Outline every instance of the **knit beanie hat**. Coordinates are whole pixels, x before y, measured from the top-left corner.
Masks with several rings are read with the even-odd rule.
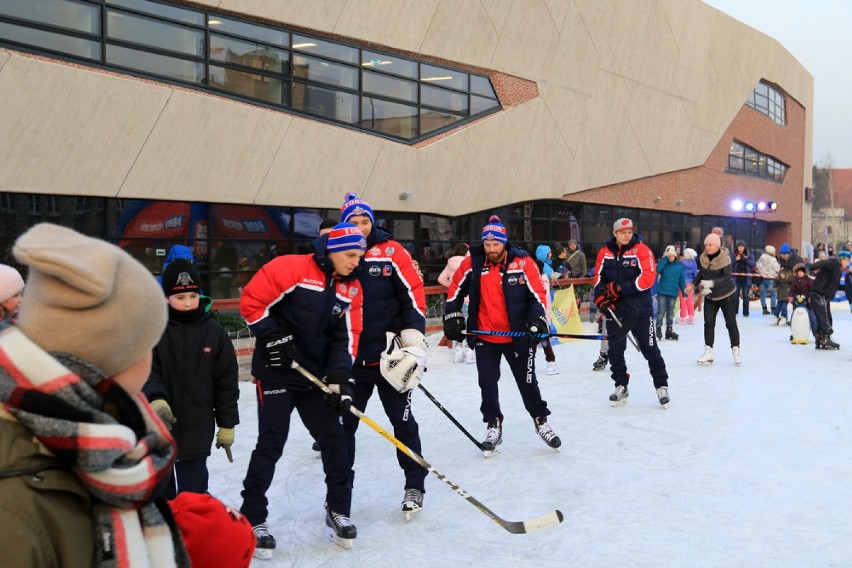
[[[671,253],[672,254],[677,254],[675,247],[672,245],[670,245],[666,247],[664,254],[667,255]]]
[[[852,252],[851,252],[847,250],[841,250],[838,254],[837,256],[841,259],[845,259],[849,260],[852,256]]]
[[[330,253],[356,249],[364,251],[366,248],[366,239],[360,230],[354,224],[343,222],[334,226],[328,236],[326,251]]]
[[[705,237],[704,242],[706,244],[711,244],[721,248],[721,238],[715,233],[710,233]]]
[[[177,294],[195,292],[200,294],[200,275],[196,266],[191,260],[184,258],[177,258],[168,264],[164,271],[162,278],[162,287],[166,297]]]
[[[72,354],[92,364],[110,376],[129,368],[152,350],[159,340],[166,326],[168,313],[160,287],[147,269],[121,249],[104,241],[85,236],[70,229],[46,223],[34,226],[18,238],[13,248],[15,259],[29,267],[27,290],[22,299],[17,326],[32,340],[46,351]]]
[[[631,229],[635,230],[634,224],[631,219],[627,218],[620,218],[613,223],[613,233],[623,229]]]
[[[14,268],[5,264],[0,264],[0,302],[4,302],[22,291],[25,285],[21,274]]]
[[[341,222],[349,222],[352,217],[357,216],[368,216],[372,224],[375,224],[374,214],[372,209],[368,203],[364,200],[359,198],[356,193],[350,192],[345,195],[345,202],[341,209]]]
[[[500,223],[500,219],[498,215],[492,215],[489,219],[487,224],[483,229],[481,239],[482,241],[491,240],[495,240],[502,243],[507,243],[507,231],[504,225]]]
[[[791,251],[789,244],[785,241],[781,246],[779,250],[779,254],[789,254]]]
[[[256,537],[248,520],[235,509],[228,507],[211,495],[188,492],[181,492],[176,498],[168,502],[181,533],[192,565],[207,568],[249,568],[256,544]]]
[[[684,257],[690,259],[695,259],[697,256],[697,251],[691,248],[688,248],[684,249]]]
[[[770,245],[766,245],[764,251],[766,253],[772,256],[775,256],[776,250],[774,246]]]

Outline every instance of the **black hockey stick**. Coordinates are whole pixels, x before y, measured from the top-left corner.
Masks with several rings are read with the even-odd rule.
[[[365,423],[425,469],[437,477],[454,491],[507,531],[514,534],[520,534],[538,531],[553,527],[561,523],[564,517],[561,511],[556,510],[531,520],[523,521],[507,521],[498,516],[476,499],[433,467],[421,457],[370,418],[365,415],[355,407],[350,405],[348,410],[360,420]],[[327,394],[334,394],[332,390],[323,382],[296,362],[291,366]]]
[[[638,316],[638,310],[634,308],[630,315],[622,322],[615,314],[611,307],[607,307],[608,316],[619,328],[622,334],[628,338],[628,339],[636,349],[636,350],[642,352],[634,337],[629,334],[630,331],[635,323]]]
[[[441,404],[422,384],[418,384],[418,386],[424,393],[450,420],[453,424],[473,442],[480,451],[482,451],[482,444],[474,438]]]
[[[506,331],[484,330],[471,330],[463,332],[466,335],[478,335],[523,338],[527,338],[537,340],[542,340],[555,337],[558,338],[584,339],[588,340],[619,339],[618,335],[609,336],[601,334],[594,334],[590,335],[584,334],[556,333],[542,333],[523,331]]]

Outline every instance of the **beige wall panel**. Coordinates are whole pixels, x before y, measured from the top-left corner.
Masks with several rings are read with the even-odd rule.
[[[490,19],[495,30],[499,35],[502,31],[506,22],[513,0],[488,0],[481,2]]]
[[[542,100],[538,105],[538,111],[529,126],[529,135],[524,144],[524,149],[517,164],[517,173],[514,184],[513,193],[527,195],[532,199],[559,199],[563,196],[574,158],[565,141],[547,104]]]
[[[698,128],[694,128],[690,131],[688,140],[686,145],[688,149],[686,153],[688,163],[693,163],[697,162],[704,163],[711,152],[719,142],[720,136],[717,132]]]
[[[563,28],[568,12],[573,6],[573,0],[544,0],[547,8],[559,33],[563,33]]]
[[[595,91],[598,78],[601,72],[601,60],[598,52],[581,14],[574,3],[571,3],[565,19],[562,31],[554,50],[549,71],[546,76],[546,80],[571,89],[575,91],[589,95]]]
[[[681,47],[685,40],[685,27],[688,20],[690,12],[699,2],[686,2],[682,0],[658,0],[658,8],[668,25],[673,35],[675,44]]]
[[[583,128],[586,115],[586,107],[589,100],[589,96],[560,86],[544,83],[539,85],[541,98],[547,106],[554,122],[566,146],[566,150],[571,154],[572,159],[580,142],[580,138]]]
[[[499,37],[483,5],[477,0],[442,0],[437,6],[427,33],[422,43],[421,51],[426,53],[453,61],[468,62],[490,62],[496,48]]]
[[[569,13],[564,29],[569,30],[568,26],[571,18],[577,17],[581,19],[580,25],[585,28],[593,43],[594,54],[600,61],[601,70],[617,71],[617,66],[615,62],[615,58],[610,41],[612,15],[619,5],[619,0],[575,0],[574,4],[577,11],[576,17],[573,12]]]
[[[411,51],[418,51],[426,34],[439,0],[361,0],[347,3],[334,27],[331,31],[344,36],[368,38],[373,42]]]
[[[332,31],[347,4],[346,0],[222,0],[218,3],[220,8],[244,14],[250,14],[280,22],[328,32]],[[361,1],[355,4],[362,5]]]
[[[364,195],[367,181],[382,147],[391,143],[375,137],[304,119],[294,119],[277,151],[255,201],[260,204],[273,205],[297,204],[308,207],[339,207],[343,202],[344,194],[350,190]]]
[[[685,21],[677,54],[674,75],[674,91],[687,100],[693,102],[698,100],[702,92],[706,88],[708,55],[711,43],[712,29],[706,22],[705,11],[699,8],[706,5],[699,2],[683,3],[690,7],[685,17]]]
[[[283,114],[206,96],[177,91],[171,97],[153,129],[121,189],[119,196],[244,203],[250,202],[257,193],[292,119]]]
[[[667,92],[673,92],[674,86],[674,76],[679,48],[675,34],[661,5],[658,4],[652,12],[647,32],[642,40],[645,45],[644,52],[639,74],[636,78],[637,82],[647,85],[652,85]]]
[[[559,40],[559,33],[543,0],[515,0],[512,4],[505,27],[502,32],[490,66],[499,70],[535,79],[545,77],[550,66],[554,48]]]
[[[1,71],[3,67],[10,58],[11,56],[9,52],[5,50],[1,49],[0,50],[0,71]]]
[[[687,163],[686,158],[687,142],[692,129],[691,122],[681,99],[674,95],[633,82],[628,82],[627,87],[630,92],[632,102],[628,108],[629,121],[651,168],[651,175],[661,174],[671,170],[680,169],[699,165],[705,161],[706,157],[696,159],[693,163]]]
[[[651,19],[655,9],[655,0],[621,0],[615,9],[618,17],[612,17],[613,12],[610,12],[609,28],[607,38],[610,50],[614,57],[612,71],[621,74],[626,77],[638,80],[641,76],[641,69],[647,47],[647,43]]]
[[[0,152],[3,158],[0,170],[0,188],[35,191],[39,193],[74,194],[97,196],[115,196],[170,94],[170,90],[101,73],[83,71],[67,66],[13,54],[0,71]]]

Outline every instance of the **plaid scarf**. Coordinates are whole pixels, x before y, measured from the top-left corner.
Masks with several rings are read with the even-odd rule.
[[[157,484],[168,475],[175,456],[174,442],[141,393],[134,398],[116,383],[90,364],[66,354],[48,354],[13,326],[3,323],[0,327],[0,401],[4,415],[11,416],[30,430],[36,437],[64,466],[78,477],[92,495],[97,566],[180,567],[189,566],[189,561],[178,529],[169,515],[164,516],[151,498]]]

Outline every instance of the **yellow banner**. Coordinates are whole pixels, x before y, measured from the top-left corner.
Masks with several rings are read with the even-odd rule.
[[[557,290],[554,294],[551,308],[552,316],[552,322],[555,327],[557,333],[583,334],[581,318],[580,318],[573,285],[569,287]],[[558,338],[559,342],[577,341],[574,339],[562,338]]]

